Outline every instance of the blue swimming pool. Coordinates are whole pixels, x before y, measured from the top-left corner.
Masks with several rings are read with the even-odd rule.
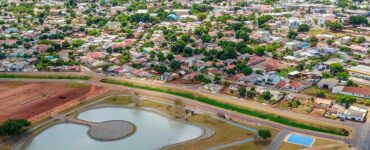
[[[288,137],[287,142],[303,146],[307,147],[311,147],[315,139],[310,137],[298,134],[292,134]]]

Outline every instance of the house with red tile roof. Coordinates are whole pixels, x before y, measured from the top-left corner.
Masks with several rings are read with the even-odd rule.
[[[187,74],[182,77],[183,80],[189,81],[194,79],[196,75],[197,77],[198,73],[196,72],[192,72],[194,73]]]
[[[251,57],[250,55],[249,60],[247,64],[248,66],[252,66],[263,62],[265,61],[265,58],[260,56],[254,55],[252,56]]]
[[[280,61],[275,59],[269,58],[264,65],[265,70],[268,71],[273,71],[280,70],[287,67],[286,66],[286,65],[281,62]]]
[[[298,92],[302,90],[311,86],[312,86],[312,83],[304,81],[291,81],[281,80],[281,81],[277,83],[274,87],[277,89],[281,90],[285,90],[289,91]]]
[[[41,53],[39,54],[46,52],[47,48],[49,48],[49,45],[45,44],[40,44],[36,46],[36,51],[37,49],[38,53]]]
[[[346,95],[349,95],[362,98],[370,98],[370,88],[360,87],[349,87],[341,86],[337,86],[333,88],[332,91],[334,93]]]

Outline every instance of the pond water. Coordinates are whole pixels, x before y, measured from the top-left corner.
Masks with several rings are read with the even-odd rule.
[[[26,150],[109,150],[155,150],[171,144],[182,142],[196,138],[202,135],[203,130],[199,127],[174,120],[163,116],[153,112],[141,109],[129,108],[124,108],[107,107],[103,108],[93,109],[81,113],[78,117],[80,119],[93,122],[100,122],[112,120],[124,120],[133,123],[136,127],[136,132],[132,135],[121,140],[102,142],[91,139],[87,134],[88,128],[89,127],[70,123],[68,124],[64,123],[55,125],[47,129],[32,139],[25,147]]]

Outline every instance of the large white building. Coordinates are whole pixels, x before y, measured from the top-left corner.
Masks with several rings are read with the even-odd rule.
[[[368,66],[360,65],[356,65],[358,66],[353,66],[349,68],[345,69],[349,72],[350,75],[354,77],[363,79],[368,80],[370,80],[370,67]]]

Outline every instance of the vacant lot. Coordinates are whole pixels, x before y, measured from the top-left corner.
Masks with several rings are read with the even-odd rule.
[[[68,102],[75,101],[83,100],[85,96],[96,91],[98,89],[91,86],[83,85],[55,83],[31,83],[9,82],[0,82],[0,123],[8,119],[17,119],[22,118],[29,119],[38,115],[42,113],[48,113],[54,108]]]

